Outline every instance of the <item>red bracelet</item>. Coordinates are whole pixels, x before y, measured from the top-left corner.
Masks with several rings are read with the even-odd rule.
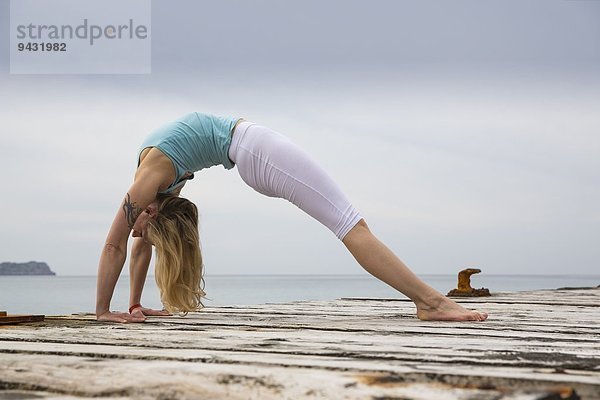
[[[129,307],[129,312],[131,315],[131,313],[135,308],[142,307],[142,305],[138,303],[139,304],[132,305],[134,306]]]

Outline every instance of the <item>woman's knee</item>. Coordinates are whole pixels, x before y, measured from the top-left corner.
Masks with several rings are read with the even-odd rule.
[[[354,229],[366,229],[368,232],[369,230],[369,228],[364,218],[361,218],[356,224],[353,228]]]
[[[346,234],[342,240],[345,244],[351,241],[357,237],[365,234],[366,233],[370,234],[371,233],[367,224],[364,218],[361,218],[351,230]]]

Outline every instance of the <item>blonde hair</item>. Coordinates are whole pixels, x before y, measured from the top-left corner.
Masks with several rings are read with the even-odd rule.
[[[198,228],[198,212],[195,204],[184,198],[171,195],[157,195],[157,214],[155,218],[149,219],[147,227],[148,240],[154,244],[156,252],[155,273],[155,279],[160,291],[161,300],[165,309],[173,313],[186,313],[190,311],[196,311],[204,307],[200,299],[206,295],[204,291],[203,267]]]

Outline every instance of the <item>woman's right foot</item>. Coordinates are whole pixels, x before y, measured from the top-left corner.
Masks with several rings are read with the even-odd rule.
[[[450,299],[440,294],[439,296],[422,304],[417,304],[417,316],[420,320],[439,321],[483,321],[487,319],[488,314],[484,312],[480,312],[466,309]]]

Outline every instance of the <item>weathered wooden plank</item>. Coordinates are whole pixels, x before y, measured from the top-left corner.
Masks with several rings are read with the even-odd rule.
[[[479,376],[478,382],[473,379],[474,370],[441,379],[426,366],[412,371],[406,367],[399,367],[396,372],[381,372],[350,369],[341,371],[327,368],[316,368],[311,364],[301,367],[270,365],[265,363],[243,364],[228,364],[198,360],[194,362],[141,359],[84,358],[69,356],[54,356],[31,354],[8,354],[0,366],[0,380],[16,382],[20,389],[41,389],[50,392],[90,397],[109,396],[129,396],[135,398],[204,398],[264,399],[297,398],[342,399],[387,398],[468,400],[467,399],[512,399],[527,395],[532,399],[548,398],[549,394],[565,387],[565,383],[552,374],[547,374],[549,380],[532,382],[515,375],[498,380],[494,377]],[[578,384],[577,392],[586,395],[597,395],[594,384]],[[87,383],[82,386],[78,381]]]
[[[259,314],[245,313],[222,313],[205,310],[195,314],[189,314],[186,318],[174,317],[161,319],[164,323],[177,324],[189,324],[193,317],[203,323],[225,324],[229,322],[234,323],[261,324],[265,322],[271,322],[291,325],[308,324],[320,325],[324,330],[330,327],[322,324],[328,322],[344,324],[349,328],[368,330],[382,325],[392,329],[416,326],[434,326],[443,328],[447,327],[484,330],[495,330],[501,327],[512,327],[532,330],[537,328],[542,329],[560,331],[565,329],[569,332],[573,329],[589,329],[593,332],[597,325],[596,321],[589,316],[581,315],[580,311],[571,315],[559,312],[549,313],[543,320],[538,316],[525,313],[515,316],[509,313],[497,312],[495,318],[491,317],[484,323],[438,323],[434,322],[425,323],[403,314],[384,314],[364,316],[358,315],[337,315],[333,313],[326,315],[296,313]],[[69,319],[94,320],[94,317],[73,316],[64,318]],[[362,320],[366,324],[356,324]],[[46,319],[53,320],[53,316]]]
[[[343,324],[352,325],[356,321],[336,321],[341,328],[325,330],[326,336],[318,325],[324,321],[312,321],[315,325],[304,322],[300,329],[296,327],[280,326],[273,321],[263,321],[263,325],[257,324],[242,326],[233,324],[208,325],[202,317],[191,316],[185,319],[185,323],[180,321],[176,324],[170,323],[168,318],[149,318],[146,323],[120,326],[103,324],[92,321],[47,321],[42,328],[48,330],[40,340],[53,340],[53,338],[62,338],[64,333],[73,332],[77,335],[67,336],[67,340],[74,340],[78,337],[86,338],[98,336],[98,339],[117,337],[123,339],[129,337],[135,340],[138,335],[149,334],[149,340],[169,335],[174,339],[187,335],[193,338],[216,334],[218,338],[244,337],[254,335],[264,337],[265,333],[287,338],[291,341],[303,341],[304,337],[313,341],[332,336],[336,341],[343,337],[349,337],[355,339],[365,337],[372,341],[379,337],[384,341],[402,340],[406,341],[431,339],[443,343],[465,343],[472,348],[478,343],[492,343],[496,345],[506,342],[514,343],[516,339],[521,344],[547,346],[550,341],[553,346],[580,348],[597,347],[600,340],[600,334],[597,330],[591,333],[582,333],[572,334],[551,332],[525,332],[508,329],[498,325],[495,331],[481,329],[482,323],[478,326],[462,327],[460,325],[448,326],[444,324],[424,323],[420,326],[404,326],[396,330],[373,329],[369,327],[345,329]],[[40,338],[40,332],[24,329],[20,331],[15,329],[4,333],[4,338]]]
[[[382,317],[402,320],[402,325],[416,322],[412,308],[403,308],[378,305],[377,303],[342,307],[328,307],[318,303],[314,305],[293,306],[283,305],[277,307],[267,306],[262,310],[248,307],[232,308],[205,308],[201,313],[205,317],[215,316],[220,319],[225,317],[243,319],[250,321],[265,319],[289,319],[296,320],[300,317],[315,316],[321,319],[338,317],[374,321],[379,321]],[[588,326],[595,329],[600,313],[600,309],[588,309],[584,312],[582,306],[566,306],[548,309],[545,305],[528,305],[526,310],[523,306],[510,304],[484,308],[490,313],[490,317],[485,324],[480,324],[483,329],[496,323],[505,324],[509,320],[511,324],[522,325],[538,324],[548,326],[555,326],[584,327]],[[184,322],[188,319],[175,316],[171,321],[175,322],[180,321]],[[88,316],[70,316],[67,318],[79,318],[88,319],[94,317]],[[459,323],[460,327],[472,324]]]
[[[292,349],[271,349],[266,346],[256,345],[248,345],[235,348],[227,346],[199,348],[183,347],[170,349],[175,352],[200,350],[213,352],[228,351],[238,351],[243,353],[262,354],[263,356],[268,354],[282,356],[287,355],[299,355],[307,357],[334,357],[341,356],[351,359],[378,362],[394,362],[401,363],[426,361],[449,365],[464,363],[474,366],[486,367],[509,366],[540,368],[553,368],[557,370],[569,369],[573,379],[580,374],[576,371],[589,371],[598,366],[594,358],[583,354],[575,355],[542,351],[528,353],[524,351],[513,351],[502,354],[498,352],[489,352],[490,354],[483,352],[476,352],[472,354],[464,350],[442,349],[433,349],[419,353],[406,348],[387,351],[368,351],[365,347],[356,346],[346,349],[331,347],[321,351],[309,347]],[[2,352],[10,352],[12,348],[22,348],[28,344],[15,344],[8,349],[2,346]],[[51,348],[58,348],[59,344],[54,343]],[[600,375],[595,372],[596,379],[600,379]],[[590,376],[587,372],[580,376]],[[151,347],[157,349],[164,349],[160,347]],[[481,359],[486,356],[490,358]]]
[[[230,331],[232,335],[238,336],[238,332],[275,330],[296,332],[300,332],[304,337],[321,336],[326,333],[328,337],[338,336],[344,333],[348,335],[369,334],[374,335],[378,334],[383,336],[386,341],[392,336],[402,339],[412,335],[425,336],[431,336],[436,340],[445,340],[449,337],[454,337],[456,341],[465,343],[473,338],[479,341],[488,341],[500,343],[507,340],[512,341],[519,340],[522,344],[526,341],[536,342],[543,346],[551,342],[565,346],[582,347],[589,345],[595,345],[600,341],[600,337],[597,332],[574,331],[570,332],[534,332],[522,330],[503,329],[500,325],[496,330],[471,328],[424,326],[410,326],[386,330],[383,325],[378,329],[366,327],[362,329],[358,328],[348,328],[338,321],[339,328],[331,327],[324,329],[318,326],[318,320],[312,325],[307,323],[294,325],[280,324],[275,321],[264,321],[252,323],[225,323],[212,324],[200,320],[198,324],[186,324],[179,322],[174,324],[160,321],[156,323],[166,329],[195,332],[208,331],[215,332],[221,330]],[[153,322],[146,321],[145,325],[153,324]]]
[[[199,357],[198,353],[223,360],[223,354],[228,354],[229,360],[232,354],[238,353],[255,360],[260,359],[263,363],[265,357],[284,359],[288,356],[297,356],[307,359],[330,358],[330,366],[335,366],[341,360],[345,362],[349,360],[360,361],[364,364],[371,363],[376,365],[382,362],[388,364],[399,365],[426,360],[430,363],[453,365],[462,363],[473,366],[507,367],[511,366],[541,368],[569,371],[571,381],[587,382],[591,375],[600,382],[600,370],[592,371],[597,364],[597,356],[592,356],[584,350],[577,353],[558,353],[548,350],[538,349],[531,351],[524,349],[503,352],[497,350],[491,351],[456,348],[452,346],[433,348],[424,343],[418,350],[412,346],[388,345],[387,347],[374,343],[370,346],[366,343],[347,343],[337,347],[335,343],[314,343],[310,342],[279,346],[279,342],[287,342],[283,337],[278,340],[254,341],[242,343],[243,341],[226,342],[220,345],[211,343],[201,346],[194,346],[179,339],[167,347],[166,342],[135,345],[135,339],[126,344],[119,340],[103,342],[102,346],[90,342],[78,344],[72,343],[39,343],[24,342],[10,343],[0,342],[0,353],[21,352],[25,353],[77,355],[95,354],[100,351],[104,354],[111,354],[111,358],[129,358],[133,353],[153,359],[171,354],[171,359],[179,360]],[[204,343],[205,338],[201,337],[196,341]]]
[[[9,314],[5,315],[0,315],[0,325],[4,325],[24,323],[35,322],[43,321],[45,316],[43,315],[30,315]]]

